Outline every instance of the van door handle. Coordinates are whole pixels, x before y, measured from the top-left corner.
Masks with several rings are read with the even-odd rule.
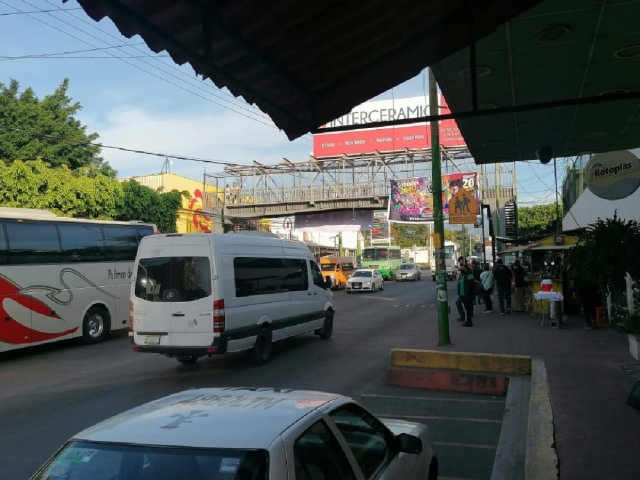
[[[175,313],[173,314],[172,315],[172,316],[177,317],[183,317],[186,315],[182,313]]]

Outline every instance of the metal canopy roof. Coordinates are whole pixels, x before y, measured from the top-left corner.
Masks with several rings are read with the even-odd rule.
[[[268,114],[291,140],[347,113],[355,106],[417,75],[422,69],[468,45],[472,39],[487,36],[501,24],[541,1],[534,0],[263,0],[77,0],[94,21],[109,16],[123,35],[130,37],[139,34],[154,52],[166,50],[177,64],[190,63],[197,73],[209,78],[219,87],[227,87],[234,95],[243,97]],[[448,77],[446,65],[442,64],[444,78]]]
[[[580,98],[629,93],[629,99],[597,104],[587,104],[474,118],[459,119],[458,124],[477,163],[536,159],[536,148],[550,146],[554,156],[561,157],[583,153],[634,148],[640,146],[640,101],[637,95],[640,90],[640,1],[614,0],[547,0],[502,26],[476,44],[477,102],[480,110]],[[472,110],[470,68],[470,49],[467,48],[438,62],[435,68],[436,77],[453,113]]]

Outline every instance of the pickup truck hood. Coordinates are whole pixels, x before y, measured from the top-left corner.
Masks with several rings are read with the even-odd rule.
[[[411,434],[420,424],[394,419],[380,419],[392,432],[394,435],[398,435],[402,433]]]

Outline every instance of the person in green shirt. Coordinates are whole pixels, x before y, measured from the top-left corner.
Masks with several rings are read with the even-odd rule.
[[[456,306],[458,310],[460,317],[458,320],[465,327],[472,327],[474,291],[474,287],[475,279],[473,274],[467,265],[461,263],[459,266],[459,272],[457,288],[458,297],[456,301]]]

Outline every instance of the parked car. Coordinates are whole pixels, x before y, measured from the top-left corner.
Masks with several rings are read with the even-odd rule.
[[[346,287],[346,292],[351,293],[355,291],[369,291],[374,292],[377,290],[384,290],[384,280],[381,274],[377,270],[373,269],[362,268],[355,271],[352,276],[348,279]]]
[[[335,394],[290,390],[251,388],[213,388],[188,390],[145,404],[104,421],[74,436],[33,476],[31,480],[59,480],[80,479],[103,480],[281,480],[335,479],[354,480],[381,478],[388,480],[436,480],[438,472],[437,456],[427,426],[401,420],[379,420],[352,399]]]
[[[421,273],[420,269],[416,264],[412,263],[405,263],[401,264],[397,272],[396,281],[419,281],[421,278]]]

